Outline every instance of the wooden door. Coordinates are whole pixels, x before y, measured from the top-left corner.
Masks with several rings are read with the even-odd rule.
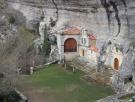
[[[80,50],[80,56],[84,56],[84,50]]]
[[[64,44],[64,52],[77,52],[77,43],[75,39],[71,38],[70,38],[66,40]]]
[[[118,70],[119,68],[119,61],[116,57],[114,60],[114,69]]]
[[[82,56],[84,56],[84,50],[82,50]]]

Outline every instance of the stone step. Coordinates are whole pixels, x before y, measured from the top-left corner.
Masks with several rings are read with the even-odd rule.
[[[113,70],[111,69],[104,69],[104,70],[100,72],[96,72],[96,65],[91,62],[82,62],[78,60],[71,62],[74,63],[75,66],[79,69],[85,72],[85,74],[86,72],[88,77],[90,77],[87,79],[91,79],[94,80],[98,83],[105,84],[109,85],[110,83],[110,77],[111,77],[113,73],[112,74]]]
[[[100,76],[96,77],[98,76],[89,75],[89,77],[96,81],[96,82],[104,85],[107,84],[105,85],[110,85],[111,84],[110,77],[107,77],[109,78],[102,76]]]

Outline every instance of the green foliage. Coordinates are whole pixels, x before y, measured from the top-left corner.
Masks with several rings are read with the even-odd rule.
[[[43,48],[43,52],[44,56],[49,56],[51,48],[51,46],[50,42],[48,38],[48,29],[49,29],[45,24],[44,37],[44,41]]]
[[[35,35],[34,37],[35,33],[34,33],[29,30],[24,26],[21,26],[19,29],[20,35],[21,33],[21,38],[25,40],[25,44],[26,43],[30,45],[32,44],[34,39],[35,39]]]
[[[33,45],[33,40],[36,38],[35,33],[28,29],[24,26],[21,26],[19,29],[19,33],[20,33],[18,41],[18,47],[19,51],[17,52],[19,52],[18,61],[17,60],[18,67],[22,68],[21,72],[27,74],[29,73],[29,69],[28,68],[33,65],[32,62],[32,60],[34,60],[35,51]]]
[[[43,49],[45,57],[46,55],[47,57],[50,53],[50,43],[47,38],[44,42]]]
[[[10,24],[14,24],[15,22],[15,18],[12,14],[10,17],[9,15],[8,21]]]
[[[6,6],[6,0],[0,0],[0,9],[4,9]]]

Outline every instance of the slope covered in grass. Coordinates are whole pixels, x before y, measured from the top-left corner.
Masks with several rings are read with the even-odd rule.
[[[88,84],[79,78],[85,74],[81,71],[77,69],[75,73],[65,70],[62,66],[55,64],[53,65],[51,65],[46,68],[36,72],[33,75],[29,76],[23,77],[20,83],[19,87],[24,93],[26,89],[27,90],[38,90],[37,93],[43,92],[42,93],[44,99],[41,101],[46,102],[93,102],[96,100],[107,96],[113,94],[113,92],[110,87],[106,86],[102,86],[93,84],[92,83],[88,85]],[[37,96],[36,100],[38,98]]]

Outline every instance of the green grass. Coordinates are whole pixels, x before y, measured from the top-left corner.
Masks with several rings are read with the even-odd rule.
[[[85,74],[82,71],[78,70],[77,69],[75,73],[73,73],[70,71],[65,70],[62,66],[55,64],[53,65],[51,65],[46,68],[36,72],[33,75],[24,77],[22,81],[21,80],[22,84],[21,85],[25,84],[25,87],[29,86],[30,87],[34,87],[35,89],[39,89],[37,88],[44,90],[47,94],[46,93],[45,97],[51,97],[48,95],[52,95],[55,101],[56,102],[94,102],[94,101],[107,96],[113,94],[113,92],[110,87],[106,86],[97,85],[90,83],[92,84],[88,84],[84,81],[79,78]],[[47,95],[49,96],[46,96]]]

